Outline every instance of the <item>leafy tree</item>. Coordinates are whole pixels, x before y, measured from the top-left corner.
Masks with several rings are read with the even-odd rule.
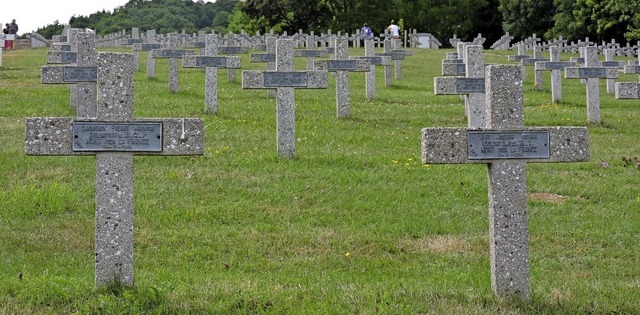
[[[503,29],[509,32],[517,40],[522,40],[534,34],[545,34],[547,30],[553,27],[554,23],[553,19],[554,5],[553,0],[500,0],[499,11],[502,15],[503,23]]]

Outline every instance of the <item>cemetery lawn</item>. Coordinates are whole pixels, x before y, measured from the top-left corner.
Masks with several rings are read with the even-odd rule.
[[[532,67],[528,67],[524,90],[526,126],[588,126],[592,160],[583,163],[527,164],[531,291],[531,301],[498,300],[491,290],[489,263],[487,179],[486,165],[422,165],[421,160],[421,127],[468,126],[459,96],[434,96],[433,78],[440,75],[441,61],[450,50],[414,50],[403,62],[402,79],[385,88],[383,68],[377,68],[377,97],[366,101],[363,73],[351,73],[351,118],[336,119],[335,81],[331,75],[329,90],[296,90],[296,158],[278,158],[276,146],[275,101],[265,90],[241,90],[241,70],[235,82],[227,81],[227,70],[218,70],[218,114],[204,114],[204,71],[180,67],[179,92],[171,94],[168,85],[168,60],[157,60],[156,80],[146,78],[146,53],[140,53],[140,72],[135,72],[135,117],[199,117],[206,121],[206,151],[202,157],[135,157],[135,287],[94,288],[95,157],[25,156],[24,151],[25,117],[72,117],[68,86],[40,84],[40,67],[45,64],[47,48],[4,52],[0,76],[0,306],[0,314],[104,313],[199,314],[640,314],[640,140],[640,100],[618,100],[606,93],[605,80],[601,80],[601,125],[587,124],[585,87],[577,80],[563,80],[563,103],[551,105],[550,74],[546,71],[543,91],[534,91]],[[506,63],[511,51],[485,51],[485,63]],[[264,69],[264,64],[252,63],[243,55],[243,69]],[[617,82],[638,82],[638,76],[623,74]],[[306,58],[296,58],[296,69],[306,68]],[[365,54],[362,48],[349,51],[352,56]]]

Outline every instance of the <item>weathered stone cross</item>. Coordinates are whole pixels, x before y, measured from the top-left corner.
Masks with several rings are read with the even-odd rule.
[[[117,53],[99,53],[97,59],[97,79],[98,85],[97,106],[97,118],[57,118],[53,117],[27,118],[26,127],[25,154],[30,155],[70,155],[79,156],[96,155],[96,160],[95,281],[97,286],[109,285],[114,282],[129,286],[134,285],[133,262],[134,170],[133,165],[134,155],[202,155],[204,151],[204,125],[201,119],[188,118],[176,119],[135,119],[133,115],[133,54]]]
[[[620,82],[616,83],[615,90],[615,95],[616,99],[640,99],[640,82]],[[640,61],[636,65],[631,62],[629,64],[624,66],[624,72],[627,74],[640,74]],[[639,60],[640,60],[640,55],[638,56]]]
[[[246,70],[242,72],[242,89],[277,89],[276,104],[277,138],[278,155],[288,158],[293,158],[295,155],[295,109],[294,90],[297,88],[323,89],[328,87],[328,76],[326,71],[295,71],[293,59],[293,39],[284,38],[276,40],[276,71],[264,71]]]
[[[568,67],[575,67],[577,62],[564,62],[560,61],[560,48],[561,47],[554,45],[549,48],[550,57],[550,61],[539,61],[535,62],[535,72],[544,71],[551,71],[551,80],[552,102],[557,103],[561,102],[562,98],[562,94],[561,71]]]
[[[589,160],[589,140],[587,127],[542,127],[528,128],[524,126],[523,92],[521,71],[519,65],[494,65],[487,67],[486,87],[488,95],[486,99],[488,122],[486,128],[423,128],[422,133],[422,163],[427,164],[457,164],[480,163],[488,165],[489,217],[491,278],[492,289],[499,297],[517,297],[528,299],[530,295],[529,272],[527,192],[526,185],[526,162],[573,162]]]
[[[591,46],[583,49],[585,61],[585,67],[570,67],[565,69],[565,78],[570,79],[586,79],[586,88],[587,110],[588,122],[596,124],[600,123],[601,119],[600,110],[600,101],[599,78],[618,78],[619,76],[618,69],[602,67],[598,59],[598,51],[597,47]]]
[[[348,59],[348,39],[345,37],[334,37],[335,59],[329,60],[315,60],[313,68],[317,70],[322,70],[336,72],[336,110],[338,118],[345,118],[350,116],[350,101],[349,78],[348,76],[349,72],[364,72],[371,71],[371,64],[368,60],[362,59]]]
[[[95,117],[96,113],[96,85],[97,75],[96,62],[97,54],[95,50],[95,34],[83,32],[74,32],[72,36],[72,52],[56,52],[55,56],[61,56],[57,53],[72,53],[74,66],[70,65],[60,66],[43,66],[41,69],[42,74],[41,81],[44,84],[70,84],[70,101],[71,105],[76,111],[78,117]]]
[[[218,79],[217,70],[219,68],[235,69],[240,68],[241,62],[241,58],[237,56],[229,56],[225,57],[221,56],[217,56],[218,52],[218,35],[212,34],[207,34],[205,38],[205,56],[184,55],[183,60],[183,67],[188,68],[205,68],[205,112],[211,114],[215,114],[218,108],[217,95],[217,83]]]
[[[178,60],[183,58],[186,55],[193,55],[195,52],[192,50],[177,49],[178,43],[177,34],[173,33],[175,34],[170,34],[169,43],[169,49],[160,49],[152,50],[152,54],[153,58],[169,58],[169,87],[171,92],[175,93],[179,90],[178,75],[179,68],[178,65]]]

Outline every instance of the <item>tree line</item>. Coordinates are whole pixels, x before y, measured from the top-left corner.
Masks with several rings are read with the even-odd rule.
[[[640,41],[640,1],[635,0],[406,0],[219,0],[212,2],[185,0],[131,0],[124,5],[109,11],[96,12],[87,16],[71,16],[68,23],[71,27],[95,29],[100,36],[137,27],[142,31],[153,29],[160,33],[181,32],[194,33],[200,31],[223,33],[238,33],[243,30],[250,34],[260,33],[265,34],[272,30],[279,34],[285,31],[291,34],[301,30],[318,34],[331,30],[352,33],[366,23],[370,26],[375,34],[381,34],[393,19],[403,30],[431,33],[447,46],[448,40],[455,35],[462,40],[470,40],[482,34],[489,46],[508,31],[516,42],[534,34],[547,40],[562,37],[569,41],[588,39],[596,42],[615,40],[620,43]],[[57,21],[37,31],[48,39],[62,32],[63,26]]]

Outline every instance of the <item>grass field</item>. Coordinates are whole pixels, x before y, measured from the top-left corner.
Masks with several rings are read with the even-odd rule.
[[[524,85],[525,124],[529,126],[587,126],[590,134],[591,161],[582,163],[527,164],[527,175],[532,299],[527,301],[497,299],[491,291],[489,267],[487,173],[485,165],[423,165],[420,160],[420,128],[468,125],[459,96],[434,96],[433,77],[440,75],[440,64],[449,50],[415,50],[403,63],[402,79],[385,88],[382,68],[377,70],[377,98],[366,100],[363,73],[351,73],[351,118],[336,119],[334,78],[327,90],[296,90],[296,158],[286,160],[276,155],[275,102],[264,90],[242,90],[240,70],[234,83],[227,80],[226,70],[219,70],[218,114],[204,114],[204,73],[197,69],[180,69],[180,91],[169,92],[167,60],[157,61],[157,79],[146,78],[146,54],[141,54],[141,70],[135,74],[135,117],[200,117],[206,121],[206,153],[199,157],[135,157],[135,287],[94,288],[95,157],[46,157],[24,155],[25,117],[75,117],[70,105],[68,86],[40,84],[40,68],[46,61],[46,49],[4,52],[0,76],[0,314],[109,313],[185,314],[640,314],[640,130],[640,100],[615,100],[601,83],[601,125],[587,124],[585,87],[577,80],[563,80],[563,102],[552,105],[548,72],[543,90],[535,92],[531,67]],[[486,63],[507,63],[507,51],[485,51]],[[249,56],[243,56],[243,69],[264,69],[264,64],[249,63]],[[638,81],[638,75],[622,75],[618,81]],[[298,57],[295,68],[304,69],[307,60]],[[351,55],[363,55],[363,49],[351,49]]]

